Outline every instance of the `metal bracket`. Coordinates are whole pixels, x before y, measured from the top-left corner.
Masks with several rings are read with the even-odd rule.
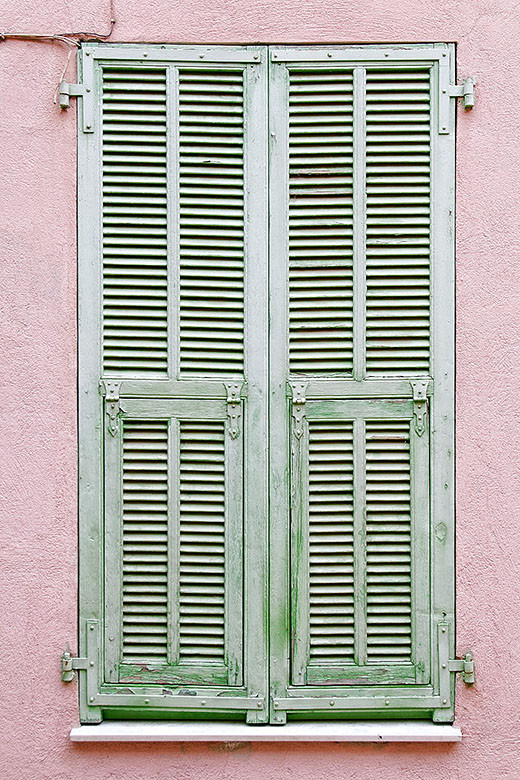
[[[448,665],[448,669],[450,672],[461,673],[464,683],[471,685],[475,683],[475,666],[472,653],[467,651],[463,659],[457,659],[449,660]]]
[[[427,392],[429,380],[410,380],[410,384],[412,388],[413,398],[413,411],[415,422],[415,429],[418,435],[422,436],[426,428],[427,404]]]
[[[120,411],[120,402],[119,397],[121,382],[119,381],[112,381],[100,380],[100,388],[104,391],[105,401],[105,406],[107,418],[107,425],[109,433],[113,436],[117,435],[118,428],[117,421],[117,417]]]
[[[89,662],[87,658],[73,657],[71,653],[69,645],[67,645],[61,657],[61,680],[67,683],[73,681],[75,676],[74,671],[80,669],[87,670],[89,667]]]
[[[241,398],[241,392],[243,383],[230,382],[228,383],[224,383],[227,391],[227,404],[228,426],[229,433],[232,439],[236,439],[240,433]]]
[[[448,58],[442,56],[439,65],[438,98],[438,103],[439,107],[438,116],[439,123],[438,130],[439,134],[449,134],[452,129],[453,122],[451,106],[451,99],[455,99],[462,98],[464,110],[471,110],[475,104],[475,89],[476,79],[473,77],[469,77],[463,80],[462,84],[458,85],[450,84],[450,72]]]
[[[304,430],[305,408],[306,399],[305,395],[308,384],[308,382],[289,382],[292,390],[292,416],[294,421],[293,428],[294,435],[298,440],[302,437]]]
[[[471,110],[475,104],[475,87],[476,79],[473,77],[468,77],[459,85],[450,85],[448,88],[448,93],[450,97],[458,98],[462,98],[463,106],[465,110]]]
[[[81,84],[71,84],[64,81],[60,82],[59,95],[59,104],[62,109],[66,109],[70,107],[70,97],[84,96],[86,91],[85,85]]]

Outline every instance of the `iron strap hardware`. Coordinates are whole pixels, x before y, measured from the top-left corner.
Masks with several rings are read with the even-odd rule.
[[[121,382],[110,381],[104,380],[100,380],[100,389],[104,392],[108,431],[112,436],[116,435],[118,429],[117,422],[117,417],[120,411],[119,393],[120,393]]]
[[[81,118],[80,126],[85,133],[93,133],[93,103],[92,88],[83,84],[72,84],[62,81],[59,88],[59,105],[64,111],[70,107],[70,97],[81,98],[81,115],[78,108],[78,114]]]
[[[230,382],[226,382],[225,385],[227,393],[227,405],[228,427],[229,433],[232,439],[236,439],[240,433],[241,398],[241,392],[243,387],[243,383]]]
[[[467,110],[471,110],[475,104],[475,77],[468,77],[459,85],[450,85],[448,88],[448,93],[450,97],[458,98],[462,98],[463,107]]]
[[[421,437],[426,428],[427,402],[427,393],[429,380],[411,380],[410,383],[413,395],[413,411],[415,423],[415,432]]]
[[[471,652],[467,652],[463,659],[457,659],[449,660],[448,667],[449,672],[460,673],[462,674],[462,679],[466,684],[471,685],[475,683],[475,666],[472,654]]]
[[[307,382],[289,382],[292,390],[292,416],[294,421],[293,430],[294,435],[298,440],[302,437],[304,430],[305,408],[306,399],[305,395],[308,384]]]
[[[61,657],[61,680],[68,683],[74,680],[74,670],[87,670],[89,667],[89,663],[88,658],[72,657],[70,649],[67,645]]]

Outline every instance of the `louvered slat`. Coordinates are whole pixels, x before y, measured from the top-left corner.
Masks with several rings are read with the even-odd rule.
[[[123,635],[122,660],[129,663],[144,661],[167,662],[168,520],[168,427],[166,422],[125,421],[123,427],[123,481],[122,504],[123,570],[122,599]]]
[[[366,78],[366,166],[367,212],[366,266],[367,282],[366,321],[366,363],[368,376],[428,374],[430,363],[430,205],[431,189],[430,136],[430,70],[393,68],[390,72],[368,68]]]
[[[309,482],[309,615],[310,663],[333,663],[353,662],[354,648],[353,565],[353,431],[351,422],[322,423],[313,421],[309,426],[309,462],[308,466]]]
[[[367,619],[367,654],[369,662],[409,662],[411,655],[411,494],[410,471],[410,430],[408,421],[393,421],[389,422],[366,422],[366,491]]]
[[[179,662],[197,664],[224,662],[225,574],[225,435],[224,424],[219,422],[180,422],[180,485],[179,590]]]
[[[181,69],[179,73],[179,177],[180,287],[179,295],[180,367],[182,373],[206,376],[242,374],[244,361],[244,158],[243,75],[241,71]]]
[[[103,367],[106,374],[165,375],[168,368],[167,299],[168,295],[167,270],[167,182],[166,73],[164,69],[134,69],[119,67],[105,69],[103,75],[102,131],[103,177]]]
[[[292,373],[349,374],[352,370],[352,165],[352,71],[328,72],[316,70],[294,70],[290,72],[289,95],[289,308],[290,325],[289,342],[290,368]]]

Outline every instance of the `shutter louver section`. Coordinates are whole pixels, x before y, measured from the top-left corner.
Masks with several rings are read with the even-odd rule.
[[[353,662],[354,656],[353,512],[353,431],[351,422],[339,423],[328,423],[314,422],[309,424],[309,462],[308,466],[309,486],[309,618],[310,662],[331,664]]]
[[[391,70],[366,69],[366,184],[367,194],[366,217],[367,222],[366,255],[366,368],[368,376],[411,375],[429,374],[430,364],[430,218],[431,179],[430,144],[430,72],[426,69],[404,69],[395,67]]]
[[[179,659],[181,663],[199,663],[224,662],[225,562],[225,432],[223,423],[202,422],[198,423],[180,422],[180,488],[179,539]]]
[[[180,276],[179,289],[180,373],[203,376],[243,374],[244,364],[244,92],[242,71],[179,69],[179,188]]]
[[[352,189],[353,185],[352,92],[352,71],[333,72],[294,70],[289,72],[289,205],[288,218],[289,240],[289,356],[291,373],[347,374],[352,372],[353,315],[352,310]]]
[[[168,368],[167,189],[166,70],[119,68],[105,68],[103,75],[102,134],[103,174],[103,367],[106,374],[147,376],[166,375]]]
[[[125,421],[123,427],[123,454],[122,527],[123,561],[122,605],[123,632],[122,660],[129,663],[149,661],[166,663],[167,658],[168,570],[168,423],[160,421]]]
[[[366,425],[366,534],[367,652],[368,662],[411,662],[411,606],[412,602],[411,581],[411,494],[409,421],[377,422],[368,421]]]

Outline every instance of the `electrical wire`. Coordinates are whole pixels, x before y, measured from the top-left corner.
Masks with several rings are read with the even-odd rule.
[[[109,0],[110,28],[108,33],[78,32],[51,34],[22,33],[10,32],[0,32],[0,41],[4,41],[8,39],[29,40],[44,42],[59,42],[68,45],[71,49],[75,47],[80,47],[82,41],[95,40],[106,40],[111,36],[116,22],[114,7],[114,0]]]

